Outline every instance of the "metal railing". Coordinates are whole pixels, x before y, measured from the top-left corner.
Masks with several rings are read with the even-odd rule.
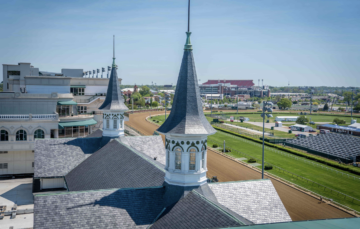
[[[9,120],[24,120],[33,119],[40,120],[44,119],[45,120],[58,119],[58,114],[36,114],[34,115],[30,114],[28,115],[0,115],[0,119]]]

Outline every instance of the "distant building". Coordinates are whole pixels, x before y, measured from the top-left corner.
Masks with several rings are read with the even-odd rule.
[[[261,86],[263,87],[255,86],[255,85],[252,80],[208,80],[208,81],[199,86],[201,95],[202,94],[222,94],[226,96],[242,95],[246,95],[258,97],[270,96],[270,91],[267,86]]]

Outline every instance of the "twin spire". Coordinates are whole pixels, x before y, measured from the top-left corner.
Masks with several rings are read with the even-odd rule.
[[[116,70],[115,57],[115,36],[113,36],[113,61],[111,73],[108,86],[106,97],[104,102],[99,108],[100,110],[117,111],[123,112],[128,110],[128,108],[124,103],[124,99],[122,94],[120,88],[118,77]]]

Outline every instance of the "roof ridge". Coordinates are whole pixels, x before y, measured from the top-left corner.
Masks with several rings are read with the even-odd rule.
[[[214,185],[226,183],[238,183],[247,182],[262,181],[266,181],[271,179],[268,178],[265,178],[263,179],[246,180],[233,181],[223,182],[218,182],[210,183],[210,185]]]
[[[208,199],[204,196],[196,191],[197,190],[192,190],[192,192],[200,197],[216,208],[225,215],[237,222],[241,224],[242,225],[246,225],[245,223],[241,221],[231,214],[223,209],[214,202]]]
[[[139,156],[142,157],[142,158],[150,163],[163,172],[166,172],[165,169],[161,168],[160,166],[155,163],[154,162],[154,161],[144,156],[147,156],[143,154],[144,153],[139,152],[135,149],[127,145],[120,141],[120,139],[113,139],[115,140],[119,143],[126,147],[135,153]]]
[[[131,188],[120,188],[102,189],[91,190],[79,191],[74,191],[60,192],[56,192],[40,194],[34,194],[34,196],[46,196],[63,195],[79,193],[100,192],[105,191],[126,190],[135,190],[148,189],[163,188],[163,186],[151,186],[153,187],[149,187]]]

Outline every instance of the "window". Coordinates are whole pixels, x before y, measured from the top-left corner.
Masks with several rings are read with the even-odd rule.
[[[202,168],[205,169],[205,151],[202,151]]]
[[[177,169],[181,170],[181,157],[182,153],[180,148],[176,148],[175,151],[175,169]]]
[[[195,170],[196,160],[196,151],[193,147],[190,151],[190,155],[189,166],[189,170]]]
[[[106,128],[109,129],[110,129],[110,120],[108,118],[106,121]]]
[[[16,132],[16,141],[27,141],[27,132],[24,130],[20,130]]]
[[[34,135],[34,139],[44,139],[44,131],[40,129],[39,129],[35,131]]]
[[[5,130],[1,130],[0,133],[0,141],[8,141],[8,132]]]
[[[8,167],[8,163],[0,163],[0,169],[7,169]]]
[[[113,125],[114,129],[118,129],[117,124],[117,120],[113,120]]]
[[[120,128],[123,128],[123,119],[120,119]]]
[[[9,89],[9,83],[7,83],[7,89]]]
[[[205,169],[205,156],[206,150],[205,152],[205,148],[203,145],[202,150],[202,161],[201,159],[202,163],[202,168]]]
[[[32,168],[34,168],[34,162],[32,162]]]
[[[85,88],[70,88],[70,93],[72,93],[74,95],[84,95]]]
[[[169,157],[170,159],[170,153],[168,149],[167,152],[167,165],[166,163],[167,167],[170,167],[169,160],[170,162]]]
[[[8,71],[7,77],[8,79],[10,75],[20,75],[20,71]]]
[[[78,115],[79,114],[86,114],[87,112],[87,107],[85,106],[77,106]]]

